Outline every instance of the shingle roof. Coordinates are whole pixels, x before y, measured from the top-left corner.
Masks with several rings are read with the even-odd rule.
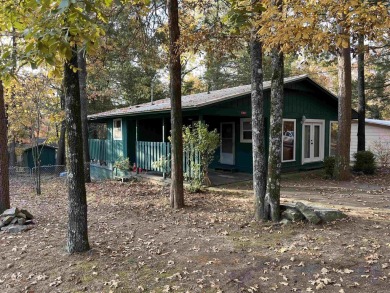
[[[182,110],[193,109],[209,105],[234,98],[251,93],[251,85],[245,85],[241,86],[218,90],[214,91],[195,94],[184,96],[182,96]],[[90,120],[102,118],[123,116],[136,115],[136,114],[162,112],[170,110],[170,98],[164,99],[137,105],[123,108],[116,109],[87,116]],[[289,77],[284,79],[284,84],[291,83],[306,79],[312,80],[306,75],[298,75],[300,76]],[[270,80],[263,83],[264,89],[270,89],[271,84]],[[333,96],[330,92],[320,86],[323,89]]]

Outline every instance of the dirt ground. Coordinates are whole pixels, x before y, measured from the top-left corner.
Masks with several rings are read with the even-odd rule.
[[[0,245],[1,253],[0,292],[192,292],[390,292],[390,172],[383,172],[374,176],[355,176],[351,182],[338,182],[322,179],[318,172],[312,172],[286,175],[283,180],[282,201],[309,201],[312,205],[333,206],[341,209],[348,214],[349,218],[333,223],[315,226],[303,223],[296,223],[284,226],[253,221],[252,198],[248,183],[231,186],[198,194],[186,194],[186,208],[177,212],[169,208],[169,188],[141,182],[125,183],[111,181],[88,184],[89,222],[89,238],[92,250],[84,254],[70,255],[66,254],[67,199],[64,181],[45,182],[42,196],[35,196],[32,187],[21,182],[12,182],[12,206],[28,209],[36,218],[36,225],[32,230],[19,234],[0,233]]]

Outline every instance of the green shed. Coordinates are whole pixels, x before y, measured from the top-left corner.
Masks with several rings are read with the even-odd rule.
[[[302,170],[322,167],[324,158],[333,153],[337,134],[338,100],[336,96],[305,75],[285,78],[284,83],[283,133],[282,168],[285,171]],[[158,171],[154,169],[152,162],[170,153],[170,146],[167,138],[170,134],[170,98],[100,113],[89,116],[89,122],[104,125],[106,130],[105,139],[90,138],[91,159],[104,163],[109,165],[120,157],[128,157],[131,162],[144,169]],[[248,173],[252,173],[252,145],[251,106],[251,85],[236,87],[185,96],[182,97],[183,125],[189,125],[195,121],[201,120],[208,124],[210,129],[217,129],[221,137],[221,143],[210,168],[227,169]],[[264,82],[266,139],[267,149],[270,118],[270,82]],[[351,109],[353,117],[357,117],[357,113]]]
[[[56,163],[56,152],[57,148],[53,146],[45,145],[41,144],[38,146],[38,150],[40,154],[40,165],[42,166],[55,165]],[[29,147],[23,151],[23,159],[24,165],[30,168],[34,168],[35,166],[33,156],[33,152],[34,148],[33,147]]]

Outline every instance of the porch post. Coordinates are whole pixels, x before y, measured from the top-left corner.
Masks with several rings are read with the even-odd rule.
[[[165,120],[166,119],[162,118],[162,142],[165,142]]]
[[[139,174],[139,161],[138,144],[138,119],[136,119],[135,134],[136,138],[136,174]]]
[[[162,118],[162,142],[165,143],[165,118]],[[166,177],[165,166],[164,168],[163,166],[163,178],[165,181]],[[163,146],[163,149],[165,149],[165,146]]]

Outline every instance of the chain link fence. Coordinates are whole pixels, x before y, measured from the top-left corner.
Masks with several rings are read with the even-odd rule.
[[[66,169],[65,165],[47,165],[49,166],[44,166],[36,167],[32,168],[31,171],[32,175],[36,178],[40,175],[42,180],[48,180],[60,177],[66,177],[65,175]]]
[[[45,192],[46,186],[51,183],[62,184],[65,186],[66,182],[66,167],[63,165],[51,165],[47,166],[43,166],[31,168],[27,167],[9,167],[10,183],[10,189],[17,189],[21,187],[21,186],[26,187],[30,190],[37,192],[40,188],[41,193]]]
[[[43,194],[47,190],[49,190],[48,185],[53,184],[60,186],[66,186],[67,173],[65,165],[47,165],[45,166],[35,167],[31,168],[27,167],[9,167],[10,188],[16,191],[21,188],[25,188],[30,191],[39,193],[39,188]],[[89,162],[87,166],[91,168]]]
[[[31,169],[28,167],[20,167],[14,166],[16,167],[9,167],[9,171],[10,181],[11,187],[15,182],[22,183],[29,183],[33,182],[33,179]]]

